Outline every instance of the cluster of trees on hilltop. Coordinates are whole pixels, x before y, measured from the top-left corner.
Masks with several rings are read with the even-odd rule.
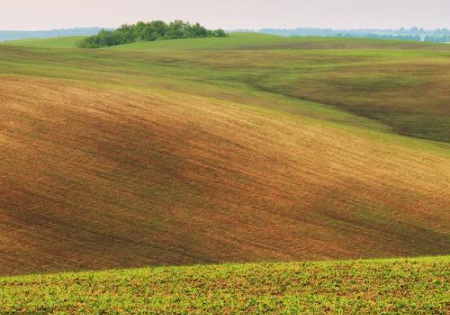
[[[112,46],[138,42],[162,40],[189,38],[220,37],[226,37],[227,35],[222,29],[214,30],[209,30],[202,26],[198,23],[194,24],[187,23],[180,20],[178,20],[168,23],[162,22],[164,21],[141,22],[131,25],[125,24],[115,30],[101,30],[97,35],[86,38],[80,42],[80,47],[85,48],[98,48],[108,46]]]

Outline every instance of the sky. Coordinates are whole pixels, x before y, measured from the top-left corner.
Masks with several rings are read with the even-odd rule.
[[[209,28],[222,28],[227,30],[244,29],[312,27],[341,29],[362,28],[394,28],[419,26],[427,29],[438,28],[450,28],[450,0],[218,0],[74,0],[0,0],[0,30],[42,30],[77,27],[117,27],[125,23],[134,23],[141,20],[148,21],[156,19],[168,21],[179,19],[192,22],[199,22]]]

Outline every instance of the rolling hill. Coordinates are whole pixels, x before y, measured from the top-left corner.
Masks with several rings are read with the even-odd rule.
[[[31,38],[19,40],[10,41],[3,44],[3,45],[16,46],[30,47],[47,48],[77,48],[78,43],[85,37],[83,36],[67,36],[63,37],[44,38],[46,39],[38,38]]]
[[[269,35],[234,34],[228,38],[184,40],[134,44],[95,50],[70,48],[71,39],[47,40],[0,45],[0,151],[0,274],[5,275],[59,271],[228,262],[284,261],[439,255],[450,253],[450,118],[448,85],[450,78],[443,70],[450,66],[450,46],[388,41],[283,38]]]

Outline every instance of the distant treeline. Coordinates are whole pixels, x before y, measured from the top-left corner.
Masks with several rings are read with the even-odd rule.
[[[49,38],[67,36],[89,36],[97,34],[101,29],[99,28],[75,28],[71,29],[65,29],[42,31],[0,31],[0,41],[7,41],[23,39],[34,38]]]
[[[334,37],[351,38],[358,38],[379,39],[384,39],[399,40],[418,41],[422,41],[422,38],[418,35],[399,35],[379,34],[351,34],[344,33],[340,34],[337,34],[333,35]]]
[[[398,29],[354,29],[350,30],[340,29],[301,28],[293,29],[263,29],[258,31],[262,33],[286,36],[297,36],[306,37],[310,36],[319,37],[334,37],[357,38],[391,39],[432,42],[450,42],[450,30],[445,28],[440,29],[428,30],[422,28],[414,27],[409,29],[402,28]]]
[[[115,30],[101,30],[97,35],[89,37],[81,41],[79,45],[82,48],[96,48],[126,44],[137,42],[143,42],[161,40],[188,38],[221,37],[225,37],[227,36],[226,32],[221,29],[215,30],[209,30],[202,26],[198,23],[194,24],[187,23],[180,20],[177,20],[169,23],[166,23],[162,21],[142,22],[131,25],[125,24]]]
[[[430,42],[441,43],[450,42],[450,34],[446,35],[439,35],[435,34],[427,35],[419,36],[421,35],[401,35],[379,34],[348,34],[344,33],[342,34],[337,34],[333,35],[334,37],[355,38],[383,39],[404,40],[415,41]]]

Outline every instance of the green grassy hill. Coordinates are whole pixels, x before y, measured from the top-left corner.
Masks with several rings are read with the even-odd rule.
[[[98,272],[70,273],[42,276],[13,277],[0,279],[1,314],[147,314],[343,314],[447,314],[450,309],[450,285],[449,281],[450,259],[446,257],[414,259],[334,262],[320,263],[294,263],[286,264],[272,263],[236,265],[200,266],[169,268],[155,268]]]
[[[450,51],[450,47],[440,44],[411,42],[409,41],[384,40],[331,38],[317,37],[286,37],[257,33],[231,33],[228,38],[203,38],[179,40],[168,40],[152,42],[145,42],[116,46],[107,49],[120,50],[142,51],[157,50],[261,50],[284,50],[291,49],[314,50],[329,50],[333,49],[344,50],[349,50],[360,49],[364,50],[379,49],[404,50],[412,50],[417,49],[421,50]]]
[[[53,48],[76,48],[80,40],[84,38],[83,36],[69,36],[67,37],[45,38],[44,39],[40,38],[36,38],[10,41],[3,44],[5,45],[17,46],[30,47]]]
[[[0,160],[0,275],[30,273],[206,263],[349,259],[385,257],[440,255],[450,253],[450,146],[449,77],[444,70],[450,66],[450,46],[402,42],[331,39],[299,39],[250,34],[232,34],[229,38],[183,40],[136,44],[104,49],[63,48],[73,39],[56,39],[49,45],[35,43],[28,46],[0,45],[0,150],[5,153]]]

